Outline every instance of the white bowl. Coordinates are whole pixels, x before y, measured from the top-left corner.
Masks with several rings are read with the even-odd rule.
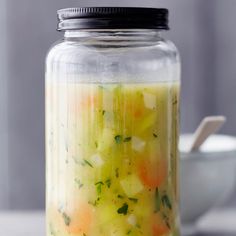
[[[199,151],[191,153],[188,153],[187,149],[192,139],[192,135],[182,135],[180,139],[180,147],[179,145],[180,153],[180,200],[181,217],[182,223],[188,225],[193,225],[196,220],[214,207],[225,202],[230,196],[234,190],[236,175],[236,138],[234,137],[222,135],[213,135],[205,142]]]

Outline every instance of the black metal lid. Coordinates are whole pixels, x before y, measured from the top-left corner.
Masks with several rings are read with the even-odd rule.
[[[81,8],[70,8],[58,10],[58,17],[59,21],[58,28],[59,31],[66,30],[91,29],[155,29],[168,30],[168,10],[163,8],[140,8],[118,7],[83,7]]]

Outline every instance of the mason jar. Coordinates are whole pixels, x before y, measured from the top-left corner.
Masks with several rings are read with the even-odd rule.
[[[162,32],[168,29],[168,9],[138,8],[87,7],[63,9],[58,11],[58,30],[64,33],[64,38],[53,46],[47,55],[46,66],[46,190],[47,236],[150,236],[179,236],[178,152],[177,148],[179,132],[180,61],[178,51],[172,42],[162,37]]]

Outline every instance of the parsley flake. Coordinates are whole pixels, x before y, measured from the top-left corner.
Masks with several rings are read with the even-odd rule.
[[[84,186],[79,179],[76,178],[75,181],[79,188],[79,189],[83,187]]]
[[[116,135],[115,138],[116,143],[119,144],[122,142],[122,136],[120,135]]]
[[[50,234],[53,236],[56,236],[56,233],[52,224],[51,222],[49,225]]]
[[[154,133],[153,132],[153,135],[156,139],[158,136],[158,135]]]
[[[158,188],[156,188],[155,193],[155,210],[156,212],[160,211],[161,200]]]
[[[65,225],[68,226],[70,225],[71,221],[70,217],[64,212],[62,215]]]
[[[115,173],[116,177],[119,178],[119,170],[120,169],[116,168]]]
[[[166,194],[162,196],[162,201],[163,205],[167,207],[171,210],[172,209],[172,205],[168,196]]]
[[[117,212],[119,214],[127,215],[128,211],[128,204],[126,203],[124,203],[123,206],[118,209]]]
[[[105,184],[101,181],[96,183],[95,184],[97,188],[97,193],[100,194],[101,194],[102,189],[102,185],[103,185]]]
[[[111,184],[111,179],[107,179],[105,182],[108,188],[110,188]]]
[[[85,159],[83,159],[84,163],[85,164],[91,167],[92,169],[93,167],[93,166],[90,162]]]
[[[138,199],[136,198],[128,198],[129,200],[135,203],[139,202],[138,201]]]
[[[122,141],[125,142],[130,142],[132,138],[133,137],[127,137]]]

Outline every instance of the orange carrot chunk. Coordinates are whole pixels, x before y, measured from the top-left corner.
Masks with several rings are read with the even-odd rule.
[[[69,213],[70,218],[70,222],[67,224],[65,224],[66,226],[67,231],[72,234],[87,234],[90,228],[92,220],[92,211],[89,205],[83,204],[85,205],[80,205],[78,209],[70,214]]]
[[[170,233],[170,229],[168,227],[166,223],[159,213],[154,213],[156,214],[153,214],[151,222],[152,222],[152,232],[153,236],[165,236],[169,234]]]
[[[143,184],[148,187],[153,189],[162,185],[165,180],[167,176],[167,164],[166,160],[159,160],[152,162],[148,160],[144,160],[139,164],[138,169],[139,176]]]

